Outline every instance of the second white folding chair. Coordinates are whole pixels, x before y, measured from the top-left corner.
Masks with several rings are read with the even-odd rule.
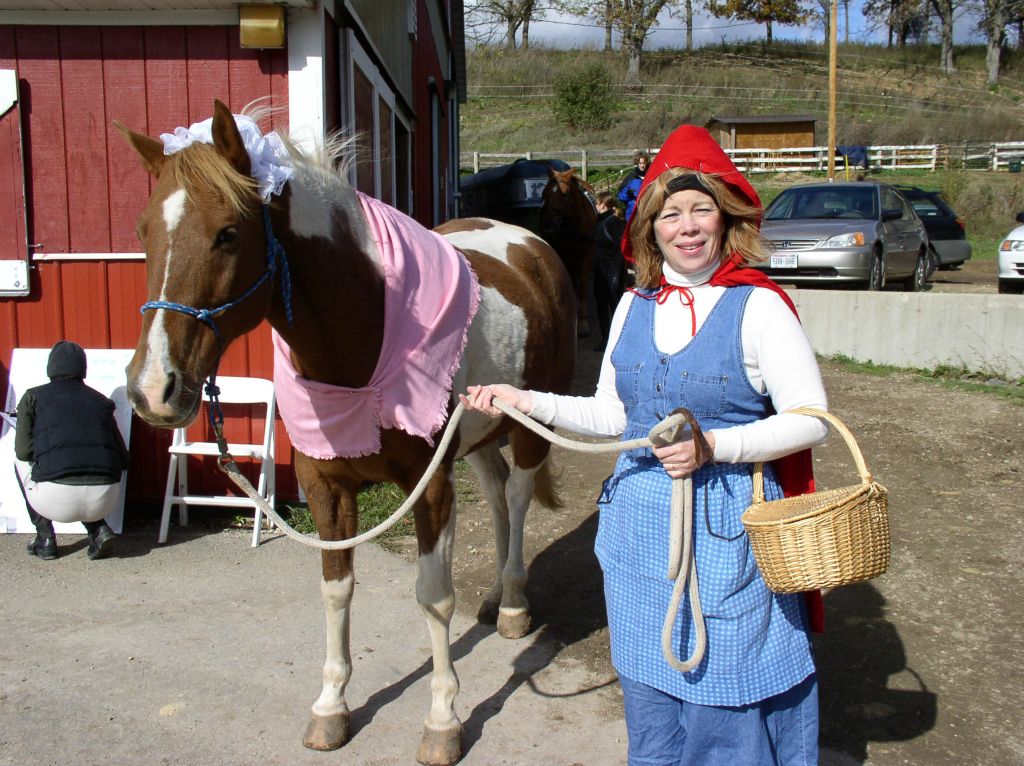
[[[188,523],[188,505],[254,508],[253,547],[259,546],[263,512],[258,504],[245,495],[192,495],[188,489],[188,460],[190,456],[218,456],[220,451],[216,442],[189,441],[184,428],[174,429],[172,442],[168,449],[171,455],[158,538],[159,544],[167,541],[171,511],[175,505],[179,506],[179,523],[183,526]],[[233,457],[260,461],[260,472],[256,490],[274,508],[276,490],[274,452],[275,445],[274,432],[276,405],[273,382],[262,378],[219,376],[217,380],[221,404],[241,404],[264,405],[266,410],[262,442],[253,444],[229,443],[228,448]]]

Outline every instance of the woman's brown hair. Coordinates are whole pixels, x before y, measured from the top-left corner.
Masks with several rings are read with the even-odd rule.
[[[630,227],[630,235],[635,263],[637,287],[656,288],[660,283],[664,258],[655,241],[654,224],[669,194],[668,183],[681,175],[691,174],[711,195],[724,218],[724,232],[720,263],[735,253],[743,266],[764,259],[765,248],[758,226],[763,210],[742,200],[715,176],[684,168],[670,168],[653,180],[638,201]]]

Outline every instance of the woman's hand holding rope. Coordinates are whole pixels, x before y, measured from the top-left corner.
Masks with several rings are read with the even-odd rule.
[[[714,433],[705,433],[706,447],[701,450],[695,443],[693,437],[652,448],[653,454],[663,465],[669,477],[676,479],[682,479],[691,475],[712,458],[715,444]],[[492,385],[468,386],[466,395],[459,394],[460,400],[467,410],[483,412],[493,418],[501,417],[503,413],[492,403],[496,398],[528,415],[533,409],[533,401],[531,393],[506,384],[490,384]]]

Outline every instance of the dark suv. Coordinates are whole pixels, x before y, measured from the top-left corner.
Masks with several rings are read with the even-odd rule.
[[[899,190],[912,206],[924,225],[939,269],[956,269],[972,256],[972,248],[966,237],[965,224],[939,192],[908,186],[898,186]]]

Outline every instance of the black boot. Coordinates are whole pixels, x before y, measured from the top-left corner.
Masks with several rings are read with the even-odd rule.
[[[33,541],[28,544],[27,549],[30,555],[33,555],[45,560],[53,560],[58,558],[58,554],[56,542],[54,537],[44,537],[37,534]]]
[[[40,515],[26,502],[26,506],[31,520],[36,529],[36,536],[33,541],[28,544],[27,549],[30,554],[45,560],[53,560],[58,558],[58,554],[53,525],[50,520]]]
[[[105,523],[101,522],[86,522],[89,539],[87,555],[90,560],[108,558],[114,551],[116,535]]]

